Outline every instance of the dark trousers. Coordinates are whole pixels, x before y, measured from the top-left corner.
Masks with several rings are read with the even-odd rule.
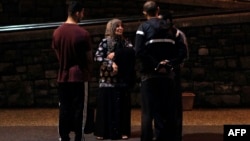
[[[84,98],[84,83],[59,83],[58,91],[59,95],[59,134],[61,138],[62,141],[70,141],[69,134],[71,131],[75,132],[75,141],[81,141],[82,139],[82,128],[83,118]]]
[[[143,81],[142,80],[141,87],[142,110],[141,136],[141,141],[152,141],[153,136],[154,138],[152,123],[154,120],[155,133],[156,141],[166,141],[170,140],[173,141],[177,141],[176,136],[177,132],[176,109],[175,103],[176,105],[176,85],[174,79],[166,77],[157,77],[155,78],[150,78]]]
[[[86,121],[84,129],[84,133],[86,134],[90,134],[94,132],[95,125],[94,121],[95,115],[94,117],[95,113],[95,107],[91,105],[88,105],[87,110]]]
[[[175,74],[176,90],[175,101],[177,102],[175,103],[176,109],[175,107],[176,111],[176,119],[175,117],[176,121],[176,141],[182,141],[182,135],[183,119],[183,111],[182,98],[182,94],[181,79],[181,75],[180,70],[181,72],[180,68],[176,68],[175,70]]]
[[[120,108],[121,112],[121,131],[122,135],[125,135],[130,136],[131,134],[131,93],[132,92],[128,91],[128,88],[125,88],[121,89],[121,91],[122,92],[120,96],[121,100],[121,110]]]

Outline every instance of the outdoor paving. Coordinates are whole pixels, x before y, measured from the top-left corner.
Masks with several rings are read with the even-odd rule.
[[[54,108],[38,108],[34,109],[0,109],[0,141],[58,141],[57,123],[58,119],[58,109]],[[243,109],[194,109],[190,111],[184,111],[183,126],[183,141],[223,141],[223,125],[228,124],[250,124],[250,109],[245,108]],[[131,118],[132,120],[132,135],[127,141],[139,141],[140,131],[140,109],[133,109]],[[85,134],[85,141],[96,141],[94,134]],[[121,141],[120,139],[115,141]]]

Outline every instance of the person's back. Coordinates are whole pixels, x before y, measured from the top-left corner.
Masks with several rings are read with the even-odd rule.
[[[140,30],[142,30],[146,31],[145,34],[145,45],[144,45],[146,49],[142,53],[138,52],[140,54],[137,56],[143,56],[140,61],[141,61],[142,65],[141,72],[144,73],[151,73],[151,74],[156,72],[155,70],[159,65],[159,63],[163,60],[167,60],[171,61],[176,58],[176,57],[178,53],[178,49],[176,46],[176,40],[175,33],[176,35],[176,30],[167,25],[165,21],[157,18],[152,18],[150,19],[144,23],[142,25]]]
[[[189,52],[187,39],[185,33],[178,28],[174,26],[172,14],[169,12],[168,12],[163,15],[159,15],[159,18],[165,20],[167,23],[168,24],[172,26],[172,28],[176,30],[176,37],[179,37],[181,42],[183,42],[185,46],[187,51],[186,58],[184,59],[185,61],[189,59]]]
[[[68,16],[66,21],[54,31],[52,41],[52,47],[56,54],[59,63],[58,78],[57,77],[58,85],[59,109],[59,129],[60,141],[70,141],[69,133],[72,131],[75,133],[75,141],[82,141],[82,128],[83,118],[84,96],[85,93],[84,88],[84,81],[88,81],[88,78],[90,74],[92,65],[92,51],[90,41],[90,37],[89,33],[78,25],[78,22],[83,18],[84,14],[84,9],[82,3],[75,1],[71,1],[73,2],[69,2],[68,11]]]
[[[141,91],[140,89],[141,95],[142,103],[141,141],[152,141],[153,135],[153,131],[152,122],[154,122],[155,131],[155,135],[156,141],[165,141],[170,139],[174,141],[181,139],[181,135],[178,130],[176,116],[176,108],[175,104],[177,101],[176,96],[177,92],[175,80],[175,71],[176,67],[179,67],[186,55],[186,48],[184,44],[180,40],[180,36],[176,37],[176,30],[169,25],[163,20],[158,17],[159,12],[159,8],[154,1],[147,1],[143,7],[143,12],[147,18],[147,21],[141,24],[137,29],[135,42],[136,56],[141,67]]]
[[[159,64],[160,63],[167,64],[166,67],[172,66],[174,67],[179,65],[182,62],[186,55],[186,50],[185,46],[183,42],[179,42],[180,38],[180,36],[176,37],[176,29],[172,27],[172,25],[167,23],[166,20],[160,19],[158,16],[160,10],[156,3],[153,1],[147,1],[144,5],[143,9],[144,11],[143,12],[148,20],[140,25],[136,33],[135,48],[136,46],[136,55],[139,60],[140,60],[141,64],[141,70],[139,70],[143,73],[153,73],[154,68],[156,68]],[[157,46],[157,48],[149,49],[150,50],[147,49],[151,47],[149,46]],[[176,46],[178,48],[176,48],[172,46]]]
[[[86,79],[84,74],[83,73],[83,69],[87,70],[87,62],[86,57],[87,59],[86,52],[87,52],[91,49],[89,45],[89,33],[84,29],[78,25],[69,23],[65,23],[55,30],[53,39],[54,41],[54,48],[58,51],[59,67],[58,82],[82,82]]]

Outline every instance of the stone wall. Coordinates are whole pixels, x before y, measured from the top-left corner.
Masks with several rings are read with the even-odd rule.
[[[63,21],[65,20],[67,15],[66,10],[66,4],[71,0],[0,0],[0,26],[7,25],[27,24],[38,23],[43,23]],[[119,0],[78,0],[84,2],[85,12],[85,19],[94,19],[105,18],[135,16],[142,16],[142,6],[145,0],[126,0],[126,2]],[[167,10],[173,11],[176,14],[186,14],[192,12],[201,12],[210,9],[216,9],[214,8],[202,7],[186,5],[185,6],[181,5],[172,4],[164,3],[159,0],[157,1],[161,7],[161,12],[165,12]]]
[[[1,17],[0,25],[8,25],[25,24],[36,23],[51,22],[64,21],[67,15],[66,10],[66,4],[71,0],[0,0],[0,19]],[[128,0],[124,3],[123,1],[117,0],[78,0],[83,2],[85,6],[85,19],[107,18],[114,17],[118,17],[137,14],[142,15],[141,9],[143,1],[139,0]]]
[[[0,25],[12,25],[21,24],[36,23],[47,22],[60,21],[65,18],[66,13],[65,8],[66,10],[66,4],[65,0],[14,0],[0,0],[0,19],[1,17]]]
[[[196,96],[194,106],[197,107],[246,107],[250,106],[250,62],[250,20],[250,13],[237,13],[239,14],[217,15],[181,18],[175,19],[176,26],[185,32],[188,38],[190,57],[186,62],[182,70],[182,81],[183,91],[188,92],[193,92]],[[53,51],[50,46],[52,33],[54,29],[41,29],[37,30],[29,30],[13,32],[6,32],[0,34],[0,94],[0,107],[7,107],[26,106],[39,107],[44,106],[48,107],[57,105],[57,85],[56,80],[58,64]],[[92,36],[93,45],[95,50],[100,40],[102,39],[105,28],[104,24],[98,25],[85,25],[84,27],[89,30]],[[140,21],[124,23],[126,31],[125,35],[133,40],[135,33]],[[93,103],[97,88],[97,80],[98,72],[93,72],[92,80],[90,83],[90,94],[91,100]],[[137,86],[132,94],[132,101],[133,105],[140,105],[140,96]],[[95,70],[97,71],[97,65]]]
[[[250,102],[249,95],[250,97],[249,88],[250,81],[249,76],[250,46],[249,33],[250,27],[248,26],[249,22],[249,13],[235,14],[223,15],[203,16],[202,18],[196,17],[187,19],[185,18],[177,20],[178,26],[183,26],[183,29],[187,35],[190,47],[190,58],[186,63],[182,71],[183,75],[182,86],[183,84],[184,91],[191,91],[196,94],[195,105],[204,107],[208,106],[221,107],[226,107],[249,106]]]

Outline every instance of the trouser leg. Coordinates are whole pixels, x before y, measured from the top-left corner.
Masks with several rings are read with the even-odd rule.
[[[141,107],[142,111],[141,118],[141,141],[152,141],[153,136],[152,119],[152,97],[150,87],[150,80],[146,80],[141,83]]]
[[[70,130],[70,112],[71,114],[70,107],[71,103],[70,102],[68,99],[70,98],[67,94],[68,89],[66,84],[62,83],[60,83],[58,87],[59,99],[59,133],[61,140],[62,141],[68,141],[70,140],[69,136]]]
[[[93,132],[94,130],[95,122],[94,124],[94,119],[95,111],[94,107],[88,106],[87,111],[86,119],[86,123],[84,128],[84,132],[85,134],[89,134]]]
[[[82,133],[83,110],[84,98],[84,85],[81,83],[60,83],[58,93],[59,91],[59,134],[61,138],[62,141],[68,141],[70,140],[69,135],[70,131],[74,131],[76,136],[76,140],[77,140],[81,141]]]
[[[125,89],[122,90],[121,99],[120,97],[121,101],[121,113],[120,111],[121,115],[121,131],[122,135],[125,135],[130,136],[131,132],[131,105],[130,96],[130,92],[129,92]]]
[[[176,93],[175,92],[175,85],[174,80],[166,77],[162,77],[164,78],[154,78],[151,84],[153,92],[153,117],[154,121],[155,133],[156,141],[167,141],[171,138],[171,141],[176,141],[175,135],[176,133],[176,123],[175,119],[176,115],[175,116],[176,109],[175,102],[176,104],[175,97]]]
[[[182,94],[181,79],[180,73],[180,69],[176,69],[175,72],[176,76],[175,74],[176,90],[176,92],[177,90],[175,99],[176,103],[176,130],[177,130],[176,133],[176,137],[177,141],[182,141],[182,136],[183,116]]]
[[[85,84],[81,83],[77,85],[75,85],[77,86],[73,88],[76,90],[76,95],[73,100],[73,105],[74,109],[73,107],[74,114],[73,118],[74,122],[73,121],[74,127],[74,129],[73,129],[75,133],[75,141],[81,141],[82,139],[82,133],[83,117],[84,101],[84,85]]]

